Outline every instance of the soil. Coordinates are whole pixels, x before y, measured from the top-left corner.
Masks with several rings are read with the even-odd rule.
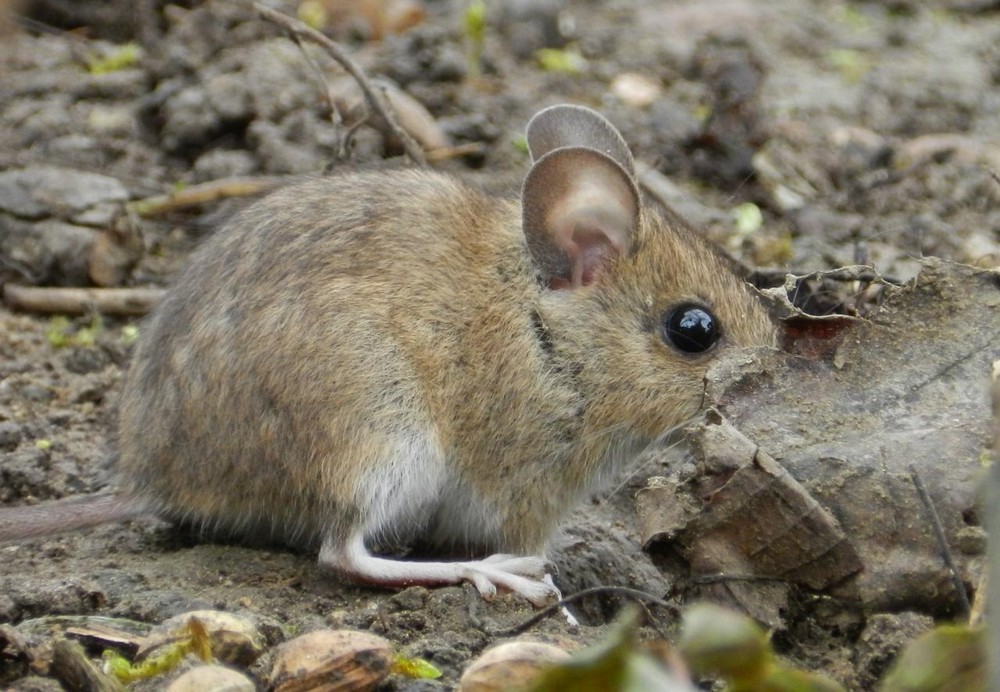
[[[1000,12],[991,2],[747,0],[511,2],[490,4],[480,61],[474,60],[460,0],[427,0],[422,20],[394,34],[387,18],[358,11],[330,29],[369,75],[390,80],[425,106],[453,145],[476,144],[475,151],[432,164],[499,192],[515,192],[528,163],[518,139],[529,117],[542,106],[568,101],[596,107],[619,127],[638,159],[670,178],[676,208],[748,266],[806,271],[867,262],[886,275],[906,280],[918,271],[917,258],[930,255],[992,267],[1000,262]],[[121,203],[233,176],[290,176],[356,165],[399,165],[395,144],[365,125],[341,152],[346,130],[332,120],[320,84],[342,75],[320,52],[307,62],[298,47],[241,2],[36,1],[22,3],[22,17],[0,37],[0,271],[3,281],[49,285],[166,285],[191,248],[245,198],[212,203],[155,218],[126,218]],[[416,683],[392,676],[384,689],[454,687],[465,665],[495,640],[489,629],[516,624],[533,614],[529,605],[506,594],[487,604],[465,587],[389,592],[344,585],[315,568],[315,555],[214,543],[150,520],[0,548],[0,625],[57,615],[102,615],[156,623],[186,611],[211,607],[245,614],[261,623],[271,644],[322,626],[372,630],[443,669],[440,681]],[[138,319],[82,316],[62,325],[49,317],[0,308],[0,505],[13,506],[100,490],[112,482],[114,404]],[[631,493],[668,458],[652,456],[628,479],[576,511],[551,544],[564,593],[600,584],[626,585],[663,596],[685,575],[670,556],[645,554],[639,544]],[[813,604],[788,611],[774,642],[796,665],[822,671],[852,689],[870,689],[902,643],[932,624],[926,614],[824,613]],[[553,617],[531,630],[536,637],[584,644],[598,640],[622,605],[616,598],[591,598],[578,606],[579,628]],[[126,257],[111,280],[94,270],[95,242],[114,227]],[[0,655],[0,685],[25,691],[53,685],[19,661]],[[136,44],[135,58],[103,73],[128,41]],[[267,4],[294,15],[295,2],[274,1]],[[120,235],[143,240],[132,256]],[[737,223],[760,211],[762,225]],[[23,190],[43,190],[30,205]]]

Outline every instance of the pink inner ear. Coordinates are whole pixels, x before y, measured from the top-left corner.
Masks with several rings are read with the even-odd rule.
[[[627,236],[633,221],[634,208],[625,200],[617,200],[606,191],[597,191],[597,203],[587,202],[587,191],[580,191],[577,195],[568,197],[565,204],[556,208],[550,221],[555,241],[569,259],[570,271],[568,287],[575,288],[592,284],[604,273],[615,257],[626,254],[628,240]],[[573,201],[584,204],[573,209]]]
[[[601,152],[583,148],[562,148],[547,153],[534,164],[525,181],[522,194],[522,215],[524,232],[535,261],[548,278],[550,288],[577,288],[595,283],[612,267],[616,258],[628,254],[632,237],[639,224],[639,195],[635,182],[618,162]]]
[[[571,271],[571,287],[575,288],[592,284],[606,271],[609,263],[616,257],[626,253],[623,239],[614,233],[609,233],[607,229],[577,226],[567,238],[566,250],[570,259]]]

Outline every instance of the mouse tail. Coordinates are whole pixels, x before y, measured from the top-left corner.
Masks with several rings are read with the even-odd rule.
[[[130,497],[108,493],[63,499],[31,506],[0,508],[0,543],[33,539],[94,527],[102,524],[127,521],[149,514],[142,502]]]

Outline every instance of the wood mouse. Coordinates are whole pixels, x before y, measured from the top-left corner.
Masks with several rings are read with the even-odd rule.
[[[0,511],[0,541],[27,538],[150,514],[210,530],[319,548],[319,564],[355,582],[387,586],[471,583],[487,598],[502,587],[541,605],[555,595],[542,553],[547,537],[573,504],[622,471],[642,450],[694,416],[702,403],[704,374],[714,359],[729,349],[776,344],[776,329],[755,295],[717,251],[674,216],[642,202],[631,154],[619,132],[599,114],[582,106],[560,105],[537,112],[526,129],[532,162],[519,200],[490,197],[447,175],[424,170],[354,173],[294,183],[247,207],[201,245],[143,327],[119,403],[117,492]],[[456,561],[406,561],[376,556],[371,547],[413,539],[483,557]]]

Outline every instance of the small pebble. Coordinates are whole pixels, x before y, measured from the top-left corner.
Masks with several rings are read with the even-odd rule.
[[[166,688],[168,692],[253,692],[256,688],[254,683],[251,679],[239,672],[222,666],[214,665],[204,665],[189,670],[175,680]]]

